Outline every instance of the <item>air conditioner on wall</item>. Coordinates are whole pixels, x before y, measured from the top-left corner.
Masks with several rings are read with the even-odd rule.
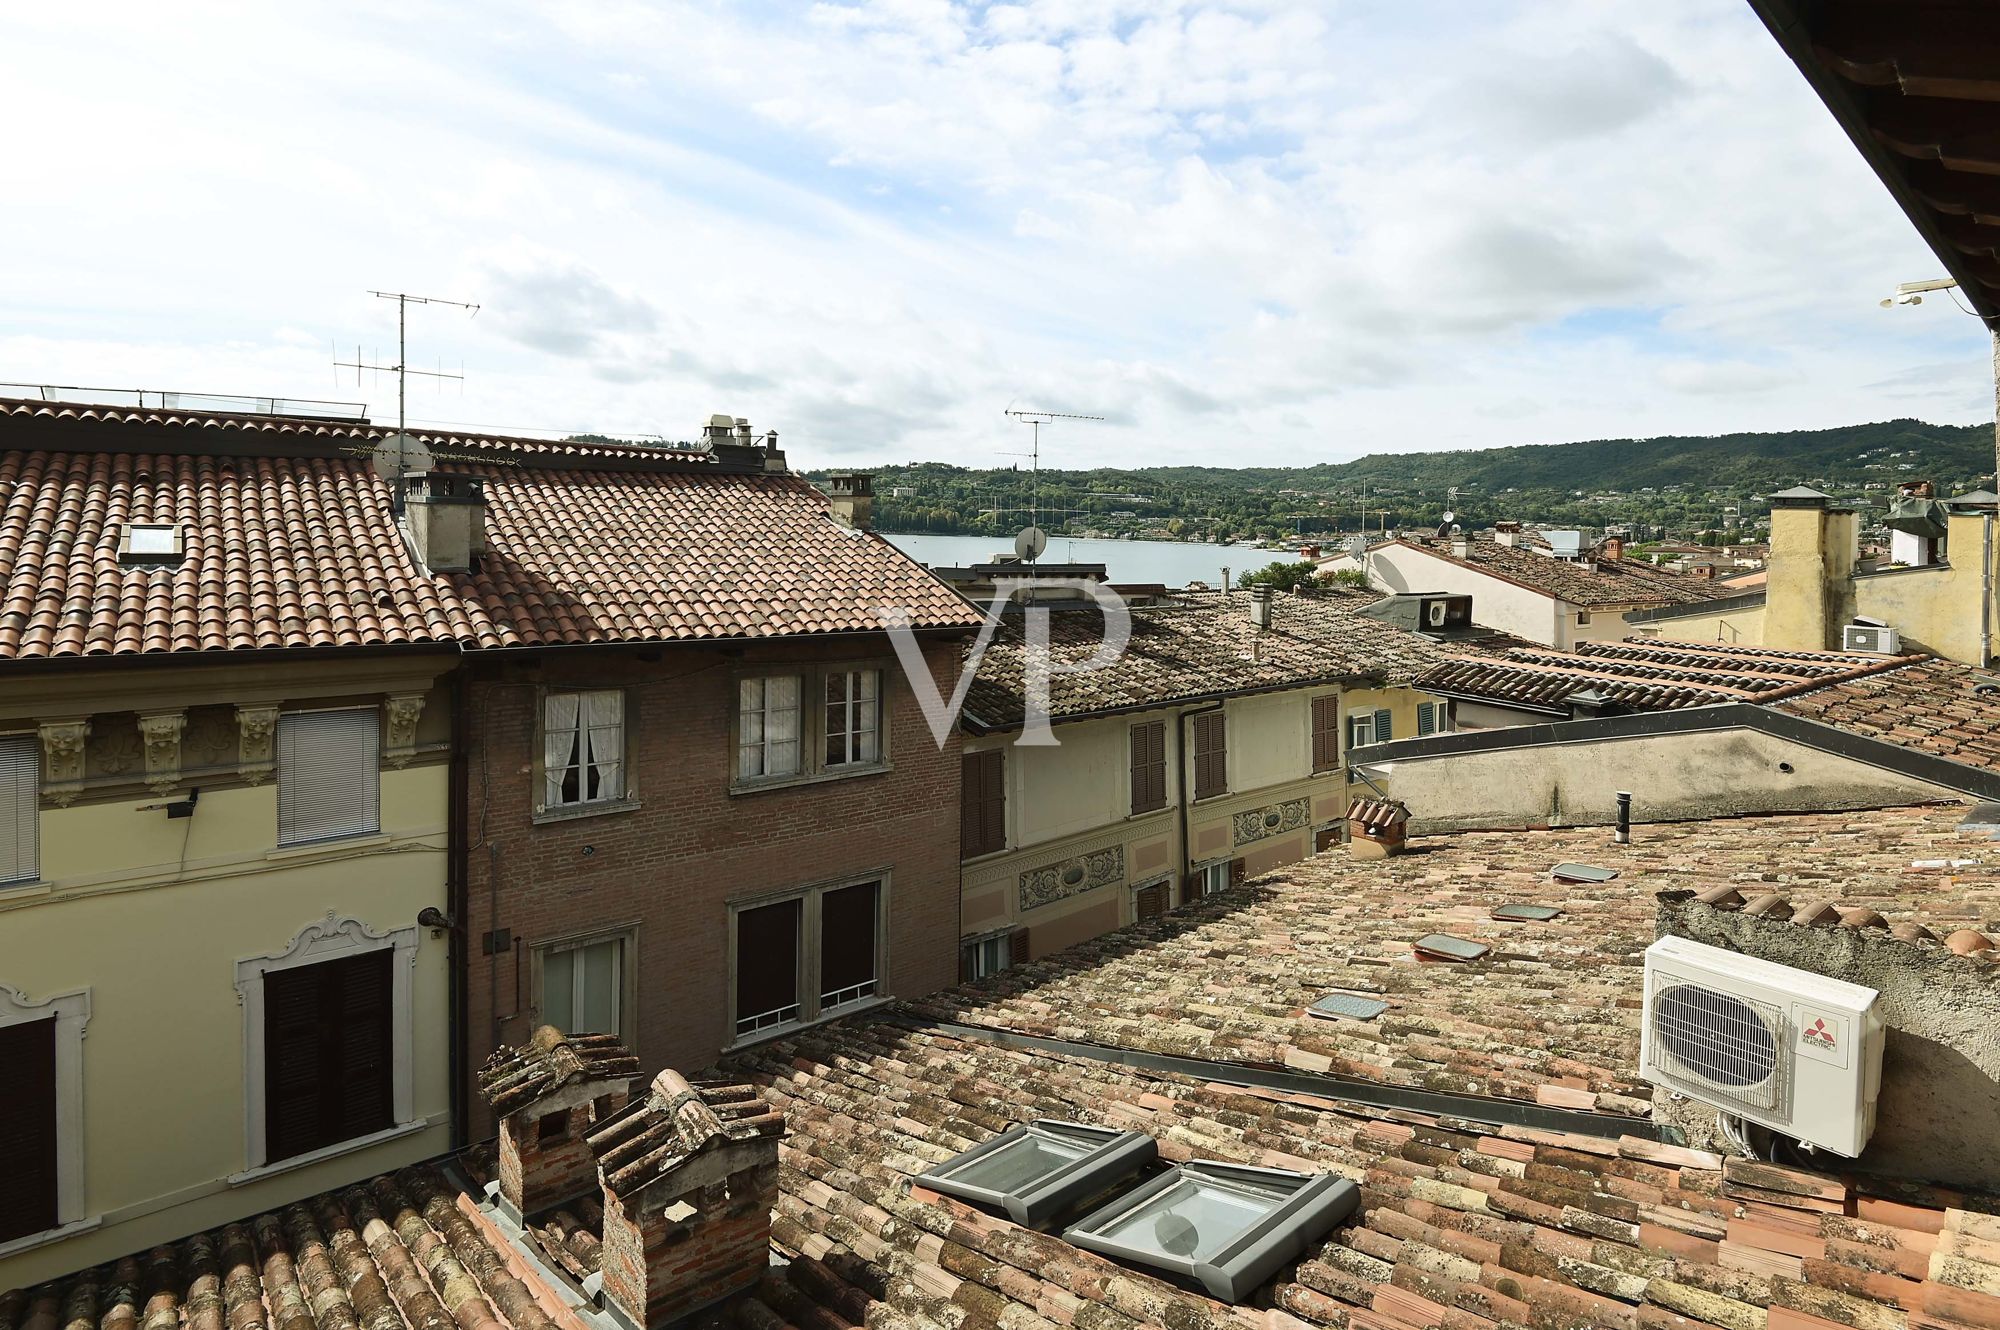
[[[1640,1070],[1645,1079],[1792,1138],[1849,1157],[1859,1156],[1873,1130],[1884,1037],[1876,990],[1684,939],[1670,937],[1657,940],[1646,952]]]
[[[1843,650],[1850,651],[1889,654],[1896,654],[1900,648],[1899,634],[1895,628],[1875,623],[1857,623],[1843,627]]]

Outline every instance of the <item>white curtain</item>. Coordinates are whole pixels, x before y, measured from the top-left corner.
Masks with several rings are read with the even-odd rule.
[[[584,783],[583,797],[591,799],[614,799],[622,797],[623,695],[621,691],[609,690],[586,694],[586,721],[588,728],[588,763],[595,776],[594,789],[590,780]]]
[[[549,693],[545,700],[544,734],[545,806],[554,806],[569,802],[564,796],[564,784],[568,769],[575,765],[579,756],[578,741],[579,697],[572,693]]]

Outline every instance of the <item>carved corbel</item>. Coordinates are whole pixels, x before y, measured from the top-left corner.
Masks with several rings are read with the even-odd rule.
[[[41,794],[57,807],[70,805],[84,787],[86,742],[91,728],[89,718],[70,718],[40,723],[38,728],[42,754]]]
[[[275,766],[273,757],[274,737],[280,709],[276,704],[261,705],[237,705],[235,712],[239,733],[238,756],[238,773],[250,785],[260,784],[272,774]]]
[[[170,793],[180,781],[180,745],[186,719],[185,711],[172,711],[140,714],[138,722],[143,746],[147,785],[157,794]]]
[[[389,695],[385,704],[387,719],[388,741],[384,754],[385,764],[393,768],[403,768],[415,755],[417,730],[426,699],[423,693]]]

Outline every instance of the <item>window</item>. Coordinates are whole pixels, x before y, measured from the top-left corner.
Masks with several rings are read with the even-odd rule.
[[[1015,929],[976,940],[962,946],[960,982],[980,979],[1027,962],[1029,958],[1029,934],[1027,929]]]
[[[1197,1280],[1208,1293],[1226,1303],[1240,1303],[1281,1267],[1293,1261],[1358,1208],[1360,1191],[1354,1182],[1329,1174],[1311,1174],[1198,1160],[1167,1170],[1082,1218],[1063,1232],[1065,1240],[1086,1250]]]
[[[133,524],[125,527],[121,541],[119,556],[121,565],[128,567],[173,567],[181,561],[183,550],[181,531],[176,525]]]
[[[1588,626],[1592,620],[1589,611],[1578,611],[1575,617],[1576,626]]]
[[[1003,1210],[1018,1223],[1037,1228],[1089,1197],[1100,1194],[1149,1167],[1157,1157],[1156,1141],[1144,1133],[1040,1118],[1010,1130],[945,1162],[917,1179],[922,1184],[956,1197]]]
[[[36,739],[27,735],[0,739],[0,884],[33,881],[38,877],[38,759]]]
[[[830,767],[871,764],[878,760],[880,714],[878,696],[880,672],[872,669],[833,672],[825,675],[825,766]]]
[[[625,968],[625,939],[613,938],[550,944],[540,949],[540,1021],[569,1034],[622,1034],[623,989]]]
[[[551,691],[544,697],[543,807],[548,810],[624,799],[624,696],[621,690]]]
[[[265,1146],[268,1160],[284,1160],[393,1127],[392,950],[380,949],[334,960],[268,972],[264,977]]]
[[[56,1054],[57,1022],[52,1016],[0,1026],[0,1078],[8,1087],[0,1099],[0,1174],[8,1184],[0,1189],[0,1244],[59,1227],[58,1174],[58,1120]]]
[[[1417,732],[1420,737],[1450,731],[1449,704],[1442,702],[1427,703],[1418,703],[1417,712]]]
[[[1157,720],[1132,725],[1130,732],[1130,809],[1134,815],[1165,808],[1167,800],[1166,787],[1165,722]]]
[[[1312,750],[1312,770],[1316,773],[1335,770],[1341,765],[1338,741],[1339,698],[1336,694],[1311,698],[1310,723]]]
[[[1169,885],[1167,881],[1159,881],[1134,890],[1134,916],[1137,921],[1143,922],[1163,917],[1167,909]]]
[[[786,899],[733,911],[735,973],[733,1024],[739,1038],[819,1018],[882,993],[881,967],[886,914],[882,882],[816,888]]]
[[[1365,746],[1374,742],[1374,725],[1372,713],[1365,713],[1349,717],[1349,736],[1348,745],[1350,749]]]
[[[1379,743],[1391,741],[1393,735],[1393,714],[1388,708],[1381,708],[1373,713],[1374,740]]]
[[[1000,851],[1006,846],[1005,807],[1005,749],[995,749],[963,754],[961,764],[961,857],[967,859]]]
[[[380,830],[379,717],[374,707],[283,714],[280,718],[278,734],[279,845],[294,845],[376,833]]]
[[[750,677],[740,680],[736,740],[738,752],[734,785],[744,786],[879,768],[886,762],[882,668],[855,668]]]
[[[1226,891],[1232,883],[1232,861],[1222,860],[1198,868],[1192,876],[1191,881],[1194,889],[1190,893],[1190,898],[1210,896]]]
[[[800,679],[795,676],[744,679],[740,685],[739,754],[738,779],[794,775],[801,771],[800,707],[799,703]]]
[[[1195,715],[1193,728],[1194,776],[1194,798],[1200,799],[1222,794],[1228,791],[1225,715],[1219,711]]]

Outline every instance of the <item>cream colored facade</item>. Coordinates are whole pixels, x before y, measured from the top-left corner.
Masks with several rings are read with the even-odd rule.
[[[346,661],[22,672],[0,683],[0,733],[33,739],[38,784],[35,877],[0,887],[0,1024],[56,1017],[60,1226],[0,1246],[0,1288],[24,1286],[442,1152],[449,1146],[448,946],[444,932],[416,925],[420,909],[446,906],[449,712],[439,679],[452,657],[412,654]],[[269,1159],[263,1132],[263,981],[271,971],[376,950],[391,953],[394,1125],[388,1130],[288,1160]],[[279,848],[280,718],[291,711],[337,708],[371,711],[379,718],[379,832]],[[166,809],[200,790],[191,815],[172,818]]]
[[[966,739],[966,753],[1005,749],[1006,849],[963,863],[961,932],[966,942],[1026,928],[1031,956],[1041,956],[1130,923],[1137,917],[1137,893],[1164,885],[1169,905],[1181,902],[1186,877],[1216,865],[1235,865],[1234,877],[1253,877],[1313,853],[1316,838],[1337,837],[1351,796],[1342,762],[1324,773],[1312,771],[1311,709],[1314,697],[1340,696],[1340,756],[1345,757],[1350,717],[1388,709],[1395,739],[1418,735],[1418,705],[1438,700],[1408,688],[1352,689],[1324,685],[1057,723],[1053,728],[1058,747],[1018,746],[1013,732]],[[1187,717],[1219,707],[1225,716],[1228,792],[1187,803],[1193,779]],[[1138,814],[1131,813],[1130,734],[1133,726],[1154,721],[1166,723],[1166,807]]]
[[[1320,560],[1317,567],[1326,572],[1361,570],[1372,588],[1391,594],[1434,592],[1472,595],[1476,623],[1537,643],[1566,650],[1583,641],[1621,641],[1630,632],[1623,615],[1638,606],[1632,603],[1583,607],[1549,593],[1410,546],[1390,542],[1369,551],[1363,559],[1346,552]]]

